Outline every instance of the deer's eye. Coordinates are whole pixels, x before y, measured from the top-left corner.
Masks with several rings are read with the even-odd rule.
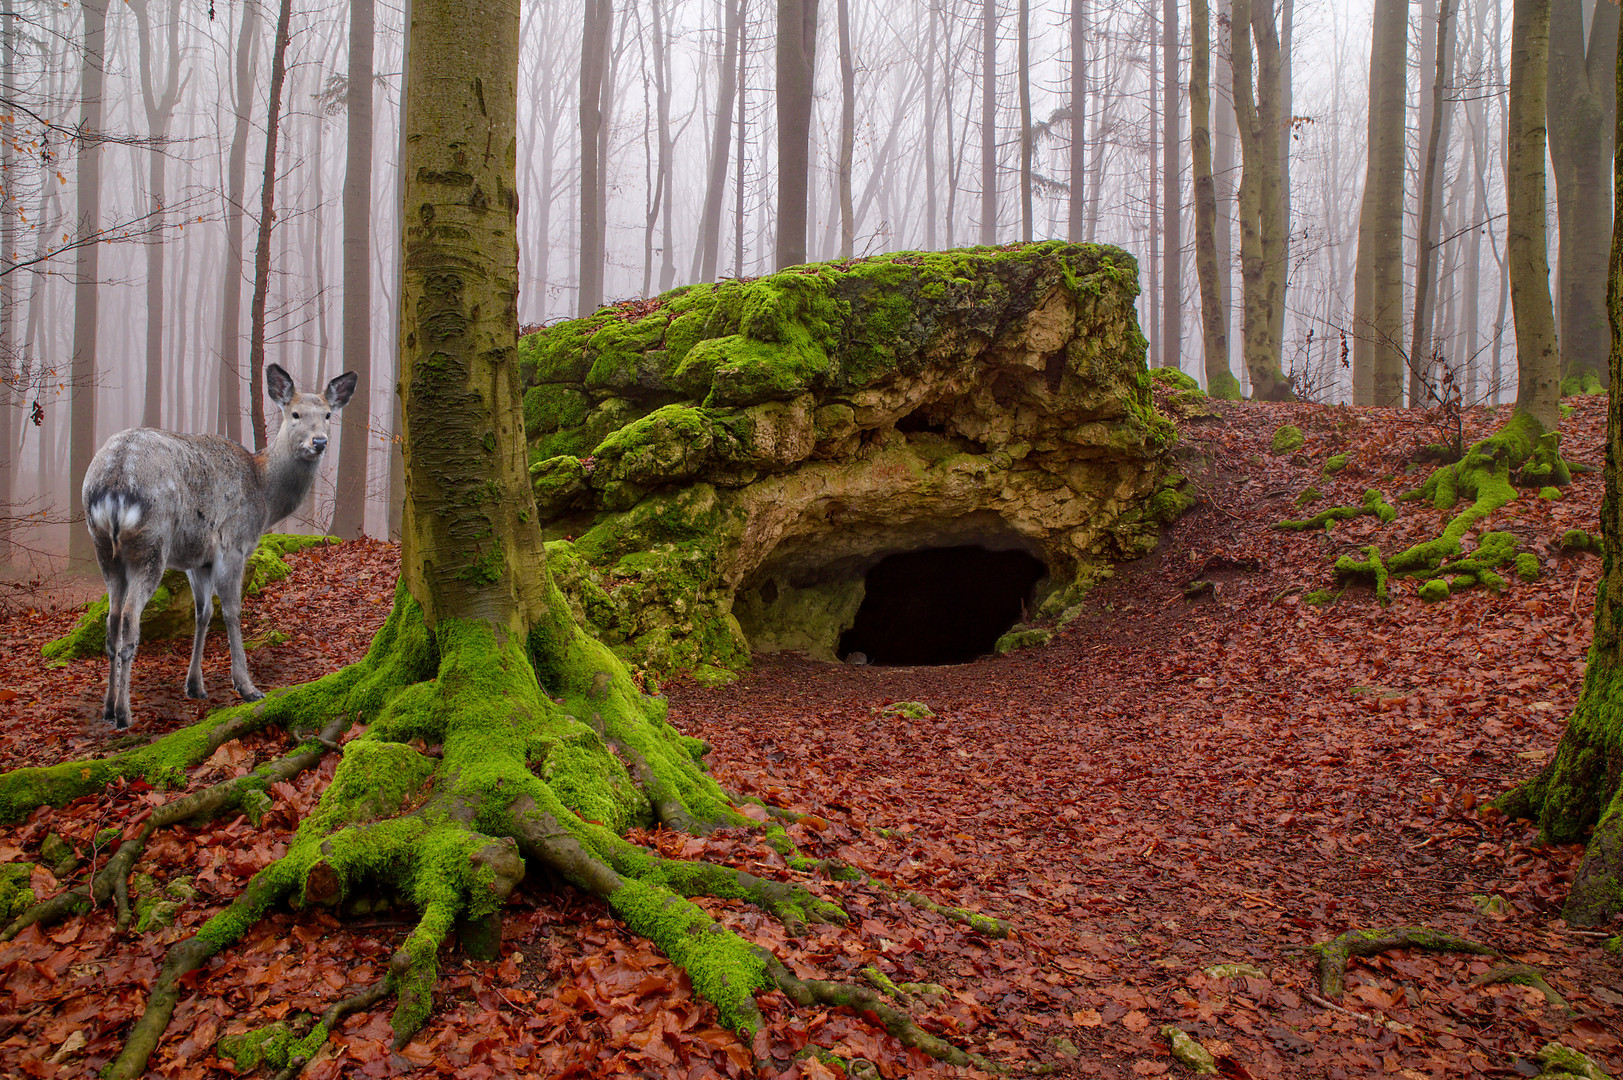
[[[330,411],[325,414],[325,419],[326,419],[330,420],[331,416],[331,412]]]
[[[299,419],[300,414],[298,412],[294,412],[291,414],[293,419]]]

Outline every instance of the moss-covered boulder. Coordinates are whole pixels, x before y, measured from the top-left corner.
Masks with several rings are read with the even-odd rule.
[[[533,477],[552,572],[581,618],[630,663],[661,671],[707,664],[736,669],[757,649],[793,648],[830,659],[864,595],[864,574],[887,555],[921,548],[969,545],[1028,551],[1046,565],[1034,614],[1060,612],[1109,562],[1145,554],[1162,526],[1193,502],[1168,466],[1174,431],[1154,407],[1134,305],[1139,286],[1134,258],[1112,247],[1051,242],[804,266],[759,279],[690,286],[547,328],[521,340]]]
[[[189,580],[183,571],[169,569],[142,612],[140,639],[146,641],[190,635],[194,627],[193,603]],[[282,556],[310,547],[338,542],[336,537],[271,533],[262,536],[244,569],[243,596],[253,596],[269,584],[291,573]],[[69,633],[43,646],[41,651],[46,659],[58,665],[70,660],[102,655],[105,649],[108,600],[106,594],[91,603]],[[223,632],[217,597],[211,629]]]

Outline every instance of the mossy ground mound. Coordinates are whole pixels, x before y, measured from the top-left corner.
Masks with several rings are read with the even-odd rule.
[[[1154,409],[1135,309],[1137,263],[1119,248],[1053,242],[803,266],[762,279],[692,286],[548,328],[522,341],[533,478],[553,574],[580,616],[625,660],[653,670],[745,664],[750,649],[796,648],[829,658],[863,595],[863,574],[887,554],[965,544],[1029,551],[1049,568],[1036,600],[1047,615],[1063,611],[1108,562],[1145,553],[1161,525],[1191,504],[1167,465],[1173,429]]]

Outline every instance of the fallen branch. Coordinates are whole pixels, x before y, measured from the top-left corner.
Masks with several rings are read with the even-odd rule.
[[[1497,951],[1487,946],[1453,934],[1424,927],[1392,927],[1380,929],[1350,930],[1331,941],[1311,946],[1319,955],[1320,993],[1327,998],[1338,998],[1343,991],[1347,962],[1353,956],[1368,956],[1398,948],[1419,948],[1435,951],[1463,952],[1476,955],[1497,956]]]

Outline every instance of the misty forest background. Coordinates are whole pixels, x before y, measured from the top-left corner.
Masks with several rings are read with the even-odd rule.
[[[1283,327],[1265,347],[1301,398],[1371,405],[1510,402],[1517,390],[1505,223],[1512,0],[1237,0],[622,0],[547,0],[525,6],[520,80],[520,323],[532,327],[693,281],[768,273],[789,262],[1054,237],[1119,244],[1139,256],[1150,363],[1183,368],[1209,386],[1225,359],[1208,360],[1197,271],[1194,127],[1209,129],[1227,369],[1248,396],[1257,389],[1243,359],[1238,184],[1243,153],[1234,99],[1277,153],[1281,243],[1266,248],[1267,274],[1284,272]],[[373,0],[326,6],[234,0],[0,0],[0,565],[35,573],[81,543],[76,487],[91,453],[111,432],[142,424],[263,441],[264,403],[251,374],[276,361],[309,388],[350,367],[366,374],[304,518],[285,527],[390,536],[399,466],[393,443],[403,9]],[[1605,253],[1611,232],[1611,166],[1618,8],[1612,0],[1551,0],[1549,259],[1566,370],[1606,371]],[[787,164],[808,186],[804,253],[779,238],[779,40],[785,15],[815,26],[809,158]],[[1366,262],[1401,268],[1401,321],[1355,304],[1361,221],[1373,222],[1372,200],[1403,228],[1387,259],[1366,235]],[[1191,77],[1204,37],[1211,41],[1209,117],[1191,114]],[[1399,355],[1398,381],[1354,377],[1361,351]],[[1402,166],[1367,182],[1371,138]],[[1234,57],[1233,8],[1253,28]]]

